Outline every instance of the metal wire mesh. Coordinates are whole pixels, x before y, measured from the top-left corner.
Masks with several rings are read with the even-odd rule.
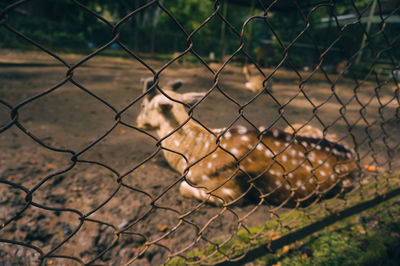
[[[71,1],[80,9],[107,25],[112,36],[109,41],[88,55],[77,58],[55,52],[26,35],[9,23],[9,19],[17,9],[32,1],[23,0],[9,4],[0,10],[0,28],[24,40],[29,46],[37,48],[41,57],[37,61],[52,61],[44,73],[35,72],[35,65],[19,74],[7,67],[3,79],[10,82],[3,84],[0,100],[2,115],[0,133],[3,143],[1,173],[2,200],[1,242],[5,260],[41,264],[95,264],[164,263],[177,256],[183,258],[185,262],[213,264],[236,261],[241,262],[270,251],[256,246],[269,243],[272,250],[352,214],[359,212],[378,202],[399,195],[398,159],[399,141],[399,64],[394,51],[399,48],[399,36],[387,35],[387,22],[400,11],[398,3],[385,14],[381,1],[373,1],[361,9],[355,1],[347,1],[355,17],[350,23],[343,23],[335,13],[336,1],[315,1],[305,7],[297,1],[254,1],[255,5],[264,12],[246,18],[240,29],[231,24],[223,10],[221,1],[214,1],[214,9],[194,31],[188,33],[161,0],[148,1],[134,10],[129,10],[121,20],[113,22],[91,9],[86,1]],[[240,124],[255,130],[260,143],[264,133],[273,128],[288,128],[297,133],[304,127],[311,125],[322,130],[324,137],[336,133],[339,142],[346,142],[354,150],[358,174],[352,191],[346,194],[338,193],[329,200],[321,200],[323,194],[316,191],[311,194],[317,198],[298,199],[290,209],[286,201],[275,204],[266,203],[272,193],[260,193],[259,198],[239,207],[232,203],[216,206],[183,197],[178,192],[180,182],[187,179],[190,166],[180,175],[167,166],[161,152],[169,151],[185,158],[185,154],[165,147],[162,142],[175,134],[191,120],[215,136],[219,148],[222,136]],[[185,36],[187,48],[165,63],[148,58],[127,47],[120,39],[120,28],[145,9],[158,7],[176,26],[176,31]],[[133,124],[143,101],[154,89],[165,94],[164,85],[172,78],[183,78],[188,91],[204,91],[206,96],[192,106],[187,106],[188,119],[162,138]],[[218,20],[238,43],[236,49],[217,66],[210,64],[196,51],[201,44],[193,38],[213,20]],[[279,47],[281,60],[271,68],[262,68],[249,51],[248,30],[255,21],[271,32]],[[285,7],[294,10],[304,26],[290,42],[278,34],[270,21],[271,11],[285,16]],[[323,9],[329,10],[329,24],[338,33],[333,42],[321,46],[311,30],[314,25],[313,15]],[[263,78],[263,89],[255,93],[242,90],[244,83],[238,78],[242,63],[238,64],[238,58],[250,64]],[[291,55],[298,52],[298,44],[301,39],[309,39],[314,59],[307,72],[291,61]],[[355,27],[362,30],[365,40],[356,52],[349,54],[343,35]],[[117,45],[126,58],[109,65],[101,54],[113,45]],[[376,2],[379,29],[371,33],[362,21]],[[346,58],[337,74],[332,74],[325,59],[334,51]],[[256,178],[239,167],[246,156],[235,158],[234,172],[225,183],[233,179],[236,173],[245,174],[254,189]],[[359,56],[368,50],[371,59],[363,62],[369,70],[361,77],[354,68]],[[154,82],[146,92],[141,92],[140,77],[151,77]],[[198,63],[188,73],[189,66],[177,63],[192,55]],[[19,91],[11,81],[21,79],[28,91]],[[207,248],[211,251],[202,255],[186,253]],[[243,244],[235,241],[244,233],[249,240]],[[217,134],[212,132],[211,125],[225,128]],[[383,55],[387,69],[383,74],[380,65]],[[47,80],[45,85],[37,83],[36,77]],[[209,154],[190,165],[200,164]],[[61,138],[54,132],[65,132]],[[307,217],[301,224],[298,217]],[[294,145],[296,136],[288,144]],[[301,206],[306,200],[308,207]],[[103,87],[97,91],[96,84]],[[257,130],[264,125],[266,130]],[[293,126],[300,122],[300,128]]]

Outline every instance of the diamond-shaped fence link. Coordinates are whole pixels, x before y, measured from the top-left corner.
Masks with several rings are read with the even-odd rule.
[[[0,241],[2,262],[13,264],[139,264],[241,264],[264,255],[399,194],[400,100],[399,32],[400,3],[396,1],[238,1],[66,1],[22,1],[4,1],[0,7],[0,33],[4,41],[0,60],[0,141],[1,145],[0,186]],[[58,26],[40,15],[49,9],[54,21],[60,18],[76,32],[85,31],[86,47],[78,54],[65,53],[63,49],[78,42],[76,38],[62,37]],[[29,23],[39,19],[47,36],[38,35]],[[28,49],[19,52],[10,48]]]

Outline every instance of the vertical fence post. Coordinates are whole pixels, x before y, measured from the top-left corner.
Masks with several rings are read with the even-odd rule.
[[[221,30],[220,47],[221,45],[221,62],[223,62],[223,60],[225,53],[225,30],[226,26],[224,22],[225,21],[222,21]],[[227,13],[228,3],[229,2],[225,1],[223,3],[223,17],[226,18]]]
[[[369,14],[367,22],[366,31],[363,35],[363,36],[360,47],[360,52],[357,57],[355,61],[356,64],[360,64],[359,63],[362,57],[363,52],[363,48],[365,44],[367,38],[367,34],[369,33],[371,27],[372,21],[373,16],[375,12],[377,1],[378,0],[373,0],[373,1]]]

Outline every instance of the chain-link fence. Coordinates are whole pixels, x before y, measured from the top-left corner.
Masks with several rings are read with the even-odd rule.
[[[0,63],[0,119],[1,255],[5,264],[157,264],[169,262],[173,264],[204,264],[245,263],[303,238],[342,219],[399,195],[399,78],[399,34],[400,2],[393,1],[186,1],[192,5],[206,6],[190,32],[185,25],[195,10],[186,10],[186,21],[177,20],[175,13],[184,8],[181,1],[136,1],[133,9],[123,1],[63,1],[72,10],[60,10],[52,16],[67,17],[65,24],[73,23],[76,31],[84,28],[95,39],[94,29],[101,23],[101,46],[90,42],[88,54],[72,54],[51,46],[41,37],[37,40],[23,22],[42,9],[53,8],[62,2],[24,1],[5,1],[0,8],[0,34],[16,39],[2,44]],[[163,38],[163,33],[133,32],[126,44],[125,28],[138,22],[138,17],[148,18],[149,13],[166,19],[175,29],[177,38]],[[172,53],[171,57],[145,53],[151,50]],[[148,43],[153,49],[141,48],[149,36],[156,41]],[[121,14],[117,20],[110,10],[116,5]],[[18,42],[19,49],[29,47],[28,51],[9,50]],[[55,27],[46,38],[50,39],[59,29]],[[76,26],[75,16],[85,18]],[[248,16],[236,19],[244,11]]]

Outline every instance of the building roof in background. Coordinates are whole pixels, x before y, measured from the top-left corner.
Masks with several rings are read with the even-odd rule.
[[[327,1],[319,0],[296,0],[298,1],[290,0],[279,0],[275,3],[274,3],[270,10],[273,11],[283,11],[291,9],[296,7],[295,1],[297,5],[303,8],[312,7],[316,5]],[[275,0],[223,0],[219,2],[226,2],[238,5],[245,6],[250,6],[254,4],[255,7],[263,9],[262,6],[267,7],[271,5]],[[390,13],[394,10],[400,6],[400,0],[387,0],[380,4],[382,13]],[[344,2],[344,0],[336,0],[336,3]]]
[[[255,7],[263,9],[268,7],[276,0],[224,0],[220,2],[225,2],[243,6],[250,6],[254,4]],[[270,10],[273,11],[283,11],[291,9],[296,7],[295,1],[291,0],[279,0],[271,6]],[[322,1],[320,0],[298,0],[297,5],[301,7],[309,7],[314,6]],[[342,0],[337,0],[340,1],[344,1]]]
[[[360,20],[357,14],[345,14],[347,15],[342,15],[336,17],[338,21],[341,26],[347,24],[355,22],[359,20],[362,23],[366,23],[369,21],[372,23],[382,23],[383,21],[381,17],[382,16],[375,15],[370,18],[363,16]],[[392,15],[387,17],[383,16],[383,18],[385,23],[400,23],[400,16],[396,15]],[[335,18],[323,18],[320,20],[320,24],[316,27],[320,28],[324,28],[328,27],[328,25],[329,21],[334,22]]]

